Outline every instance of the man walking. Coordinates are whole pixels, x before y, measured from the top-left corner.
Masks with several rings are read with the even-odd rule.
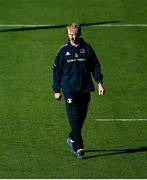
[[[94,85],[92,79],[92,75],[97,83],[99,96],[104,94],[103,80],[103,76],[101,73],[101,69],[100,64],[92,47],[81,38],[80,39],[81,33],[81,28],[79,24],[73,23],[67,26],[67,31],[69,39],[68,43],[61,47],[58,52],[57,56],[56,56],[53,68],[53,86],[54,96],[57,100],[61,99],[61,89],[64,96],[65,101],[67,114],[71,128],[71,131],[68,138],[67,138],[66,142],[69,147],[74,155],[76,155],[77,159],[84,159],[84,147],[82,135],[81,131],[87,114],[88,109],[88,105],[90,101],[90,92],[95,91]]]

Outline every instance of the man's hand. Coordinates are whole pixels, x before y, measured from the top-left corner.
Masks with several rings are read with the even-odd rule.
[[[104,95],[104,91],[105,91],[103,86],[102,83],[98,83],[98,92],[100,96]]]
[[[60,100],[62,95],[60,94],[62,93],[55,93],[54,96],[56,100]]]

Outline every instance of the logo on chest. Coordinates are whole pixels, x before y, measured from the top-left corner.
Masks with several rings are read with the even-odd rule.
[[[75,58],[78,58],[79,56],[76,52],[75,54]]]
[[[71,55],[70,52],[67,51],[65,55],[66,56],[70,56]]]
[[[84,48],[82,48],[81,50],[80,48],[80,53],[82,54],[86,54],[84,53],[86,52]]]

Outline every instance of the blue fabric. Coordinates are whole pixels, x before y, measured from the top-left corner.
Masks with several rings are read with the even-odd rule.
[[[60,92],[62,88],[63,93],[64,92],[88,92],[93,91],[95,90],[93,82],[92,77],[93,76],[97,83],[102,82],[103,80],[103,76],[101,73],[101,67],[98,59],[94,51],[90,45],[86,43],[83,39],[80,39],[79,44],[77,47],[72,46],[69,41],[67,44],[60,48],[56,57],[55,60],[53,68],[53,88],[54,92]]]

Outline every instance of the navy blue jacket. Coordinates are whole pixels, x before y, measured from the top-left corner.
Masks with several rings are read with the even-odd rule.
[[[100,64],[92,47],[88,44],[82,39],[80,39],[78,47],[71,46],[70,42],[69,42],[60,48],[57,55],[55,59],[55,62],[53,68],[53,86],[52,86],[55,93],[63,91],[63,93],[70,92],[88,92],[93,91],[95,90],[94,85],[92,80],[92,76],[93,76],[97,83],[102,82],[103,78],[103,76],[101,73],[101,69]]]

